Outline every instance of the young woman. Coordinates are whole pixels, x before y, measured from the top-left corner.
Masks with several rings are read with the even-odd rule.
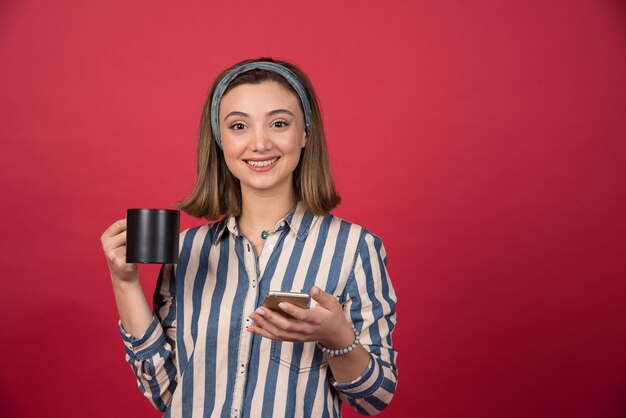
[[[339,203],[330,172],[320,111],[315,93],[306,75],[290,63],[269,59],[243,61],[221,73],[214,82],[205,105],[199,133],[196,182],[191,195],[178,206],[191,215],[219,221],[182,232],[179,263],[162,267],[154,295],[154,309],[150,308],[140,286],[136,264],[125,264],[126,222],[119,219],[101,236],[120,317],[119,327],[126,349],[126,358],[135,373],[141,392],[168,417],[216,416],[303,417],[341,416],[341,401],[346,401],[360,414],[375,415],[390,403],[397,382],[396,355],[390,337],[396,322],[395,310],[396,296],[386,271],[386,253],[379,238],[361,227],[328,213]],[[268,291],[307,292],[311,297],[309,310],[287,303],[279,304],[286,316],[262,306]]]

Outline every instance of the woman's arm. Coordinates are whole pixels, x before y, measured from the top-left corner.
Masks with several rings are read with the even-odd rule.
[[[103,248],[109,268],[116,303],[121,322],[127,332],[133,335],[142,335],[148,327],[152,319],[152,314],[140,283],[137,265],[126,263],[126,218],[117,221],[104,232],[101,238]]]
[[[343,309],[349,314],[350,320],[360,333],[361,344],[369,353],[369,365],[359,376],[347,382],[335,376],[331,383],[339,392],[341,398],[347,401],[358,413],[366,415],[375,415],[388,406],[394,394],[397,383],[396,352],[393,348],[391,335],[396,323],[395,307],[397,298],[386,271],[386,252],[380,239],[364,230],[347,288],[348,297]]]
[[[137,265],[125,263],[126,249],[126,220],[118,220],[102,236],[102,244],[110,270],[113,289],[120,318],[119,327],[126,349],[126,358],[137,378],[139,389],[157,409],[164,411],[177,384],[175,354],[175,307],[172,289],[175,275],[173,265],[164,265],[160,273],[154,297],[154,314],[149,306],[140,284]]]

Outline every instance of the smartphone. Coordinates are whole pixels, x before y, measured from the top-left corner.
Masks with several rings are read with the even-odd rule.
[[[306,293],[296,292],[272,291],[270,289],[263,303],[263,306],[276,312],[288,318],[294,318],[283,310],[277,305],[282,302],[287,302],[304,309],[307,309],[309,303],[310,295]]]

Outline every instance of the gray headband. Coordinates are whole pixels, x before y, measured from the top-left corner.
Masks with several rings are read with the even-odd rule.
[[[219,106],[224,93],[232,81],[239,75],[250,70],[257,69],[272,71],[282,76],[294,89],[297,93],[300,99],[304,113],[307,134],[309,132],[311,123],[311,109],[307,94],[305,89],[294,72],[282,65],[273,62],[261,61],[256,61],[239,66],[234,69],[221,80],[216,87],[212,98],[211,107],[211,124],[212,132],[216,142],[220,148],[222,147],[219,126]]]

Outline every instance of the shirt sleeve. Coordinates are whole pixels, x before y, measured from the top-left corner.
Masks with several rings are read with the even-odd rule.
[[[127,333],[119,321],[119,328],[125,347],[125,358],[130,365],[137,379],[139,389],[148,400],[160,411],[165,411],[177,384],[175,341],[176,324],[175,315],[176,311],[175,294],[175,265],[162,265],[154,295],[154,312],[152,321],[142,336],[135,337]]]
[[[351,275],[347,285],[347,295],[344,309],[360,335],[360,343],[370,354],[370,364],[359,377],[350,382],[337,382],[331,378],[331,384],[338,391],[340,399],[349,403],[356,412],[365,415],[375,415],[382,411],[391,401],[397,385],[396,352],[393,348],[391,335],[396,323],[395,307],[397,299],[386,270],[386,253],[380,238],[364,230],[361,237]]]

